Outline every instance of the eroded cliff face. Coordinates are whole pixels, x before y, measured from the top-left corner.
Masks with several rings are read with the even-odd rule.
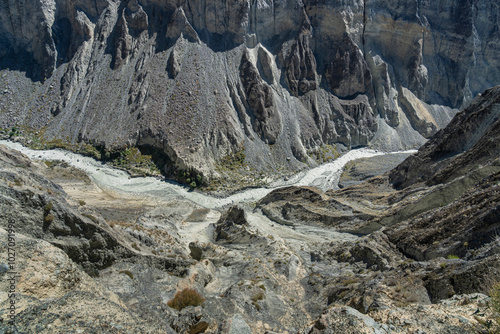
[[[0,62],[1,68],[0,125],[5,128],[19,125],[42,130],[46,139],[57,138],[72,142],[83,141],[110,148],[147,145],[162,149],[171,159],[170,170],[195,170],[208,180],[224,173],[214,168],[221,160],[244,147],[246,164],[252,170],[276,173],[280,170],[294,171],[315,163],[306,153],[330,144],[343,148],[371,144],[376,147],[394,149],[418,146],[450,120],[456,108],[464,106],[479,92],[498,83],[500,42],[498,21],[499,9],[494,1],[471,2],[435,1],[312,1],[242,0],[225,2],[213,0],[160,1],[154,0],[94,0],[3,1],[0,5]]]

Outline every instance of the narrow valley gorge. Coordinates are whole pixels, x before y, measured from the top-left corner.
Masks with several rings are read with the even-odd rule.
[[[72,144],[86,144],[112,152],[132,146],[160,151],[164,156],[160,168],[168,177],[183,181],[178,173],[184,171],[200,174],[202,185],[230,178],[232,183],[240,183],[242,174],[250,178],[242,186],[252,185],[264,178],[292,174],[354,147],[370,145],[374,148],[393,151],[417,148],[439,129],[446,125],[459,108],[465,107],[475,95],[499,83],[498,53],[500,49],[498,22],[499,10],[495,0],[472,3],[413,1],[310,1],[240,0],[231,2],[198,0],[184,1],[132,0],[12,1],[0,4],[0,41],[4,47],[0,52],[0,128],[10,129],[14,126],[28,133],[36,133],[36,140],[62,147]],[[245,154],[245,164],[233,166],[237,173],[223,163],[241,151]]]
[[[321,0],[1,0],[0,11],[0,333],[191,333],[236,334],[419,333],[500,333],[500,7],[495,1]]]

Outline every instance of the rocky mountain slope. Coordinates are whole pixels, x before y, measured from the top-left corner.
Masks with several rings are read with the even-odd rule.
[[[485,92],[457,115],[447,128],[435,134],[420,151],[389,172],[340,190],[323,192],[313,187],[289,187],[275,190],[258,202],[229,207],[217,212],[178,198],[159,198],[118,194],[101,187],[83,173],[60,162],[32,161],[16,151],[0,146],[0,235],[5,246],[8,241],[7,228],[16,234],[16,264],[19,275],[16,281],[17,333],[67,333],[72,331],[126,333],[326,333],[339,332],[362,333],[468,333],[495,330],[495,316],[488,295],[500,276],[499,162],[497,153],[500,86]],[[12,269],[0,262],[1,286],[0,330],[13,332],[8,323],[10,297],[5,292]],[[178,310],[168,305],[176,293],[186,288],[194,289],[205,299],[201,306],[194,305]],[[406,185],[405,175],[417,175],[425,162],[433,173]],[[455,151],[436,160],[436,152],[444,147],[454,147]],[[437,182],[435,175],[447,175]],[[422,164],[409,164],[417,158]]]
[[[345,226],[358,228],[358,232],[371,231],[382,226],[389,226],[432,209],[441,208],[459,199],[464,200],[476,189],[488,189],[495,184],[495,176],[498,171],[498,154],[499,98],[500,90],[498,86],[484,92],[474,100],[469,107],[457,114],[447,127],[434,135],[416,154],[409,157],[390,172],[365,182],[339,191],[329,190],[324,194],[308,195],[312,190],[280,189],[273,192],[259,202],[271,215],[291,222],[298,216],[308,217],[327,225],[338,225],[335,221],[341,222]],[[363,171],[367,162],[361,161],[358,168],[355,163],[349,166],[340,180],[356,176],[356,170]],[[354,225],[358,216],[363,218],[359,220],[364,227]],[[493,210],[497,204],[494,196],[490,202]],[[493,211],[492,221],[498,220]],[[487,212],[478,209],[477,212],[483,214]],[[481,205],[487,204],[480,200]]]
[[[409,259],[413,263],[406,268],[410,280],[421,279],[429,298],[434,302],[458,294],[483,291],[500,279],[499,247],[498,234],[500,229],[499,162],[500,86],[486,91],[453,119],[447,127],[434,135],[416,154],[409,157],[390,172],[344,189],[323,193],[317,189],[290,187],[274,191],[261,200],[258,204],[269,218],[281,224],[296,225],[302,224],[325,226],[367,235],[354,244],[346,243],[331,254],[337,260],[341,258],[351,262],[361,261],[371,266],[377,265],[379,269],[390,272],[392,248]],[[443,262],[432,270],[428,267],[446,259],[457,259],[452,263]],[[365,169],[367,162],[363,161],[361,166]],[[357,169],[354,162],[350,169]]]
[[[443,1],[320,1],[244,0],[232,1],[82,0],[12,1],[0,3],[0,126],[4,128],[19,127],[45,141],[85,142],[107,150],[122,149],[127,146],[154,147],[166,155],[165,173],[175,176],[178,170],[192,170],[205,181],[232,175],[227,169],[249,170],[274,176],[293,172],[315,164],[320,152],[328,151],[327,158],[334,156],[334,151],[367,144],[392,150],[419,146],[452,118],[455,109],[464,106],[479,92],[498,83],[500,42],[498,21],[499,9],[495,1],[467,2]],[[223,168],[222,162],[244,151],[244,164]]]

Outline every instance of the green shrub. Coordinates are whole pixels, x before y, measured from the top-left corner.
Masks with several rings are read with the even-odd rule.
[[[351,285],[357,283],[358,283],[358,279],[356,278],[348,278],[344,280],[343,280],[342,284],[345,285]]]
[[[195,289],[185,288],[183,291],[179,291],[175,294],[174,298],[168,301],[167,305],[172,308],[179,310],[179,311],[189,306],[198,306],[202,304],[205,300]]]
[[[54,203],[51,202],[47,203],[44,207],[44,211],[47,212],[51,211],[53,207],[53,204]]]
[[[131,271],[127,270],[122,270],[118,272],[121,274],[125,274],[129,276],[133,281],[134,278],[133,273]]]
[[[99,223],[99,219],[94,216],[90,214],[84,213],[82,213],[82,217],[83,216],[90,219],[91,220],[95,223],[97,224]]]
[[[9,137],[13,137],[21,135],[20,134],[19,128],[18,130],[16,127],[15,127],[13,127],[10,132],[9,135]]]
[[[264,293],[262,290],[260,290],[252,294],[251,298],[252,302],[252,305],[259,311],[261,310],[261,306],[258,303],[259,300],[263,300],[265,298]],[[250,285],[249,288],[251,288]]]
[[[49,224],[53,222],[54,218],[55,217],[51,214],[49,214],[44,217],[44,222],[47,224]]]
[[[490,301],[490,305],[494,311],[500,314],[500,283],[496,283],[491,290],[490,296],[491,300]]]
[[[251,296],[251,299],[253,302],[257,302],[259,300],[263,300],[264,298],[264,292],[260,290],[256,292]]]
[[[446,257],[449,259],[459,259],[459,256],[452,254],[451,254]]]
[[[493,312],[494,314],[493,316],[496,323],[496,333],[500,333],[500,282],[493,285],[493,286],[490,292],[490,297],[489,306]]]
[[[50,168],[55,167],[53,166],[57,164],[56,163],[55,161],[45,160],[44,162],[47,167]]]

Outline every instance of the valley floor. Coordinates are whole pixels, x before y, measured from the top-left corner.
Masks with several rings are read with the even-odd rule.
[[[18,260],[22,262],[18,287],[18,327],[20,333],[95,332],[127,333],[137,331],[153,333],[325,333],[328,328],[334,332],[375,333],[467,333],[482,327],[491,315],[486,294],[465,294],[433,303],[426,289],[443,278],[433,277],[466,266],[463,259],[442,259],[420,262],[407,258],[392,245],[384,233],[377,232],[363,238],[319,222],[313,216],[300,218],[294,200],[317,214],[318,209],[306,206],[319,198],[316,206],[331,205],[332,194],[311,186],[335,185],[340,181],[356,184],[370,174],[370,161],[356,159],[368,157],[380,162],[384,159],[376,151],[358,150],[334,162],[290,180],[284,187],[252,189],[224,198],[215,198],[152,178],[129,178],[127,174],[84,157],[61,151],[30,151],[11,143],[7,144],[28,154],[32,160],[4,146],[1,153],[2,219],[12,217],[23,226],[17,225],[21,249]],[[202,307],[188,307],[179,312],[166,305],[176,292],[188,287],[196,289],[206,299]],[[23,240],[32,240],[46,254],[36,260],[30,253],[29,243]],[[6,319],[7,294],[1,293],[2,318]],[[289,214],[274,212],[273,203],[282,208],[291,207]],[[385,155],[395,165],[404,157]],[[359,217],[343,208],[343,217]],[[69,306],[79,313],[64,311]],[[345,174],[341,177],[342,168],[347,164]],[[48,263],[47,268],[41,268],[39,263]],[[60,271],[73,274],[61,277]],[[303,187],[290,186],[291,182]]]

